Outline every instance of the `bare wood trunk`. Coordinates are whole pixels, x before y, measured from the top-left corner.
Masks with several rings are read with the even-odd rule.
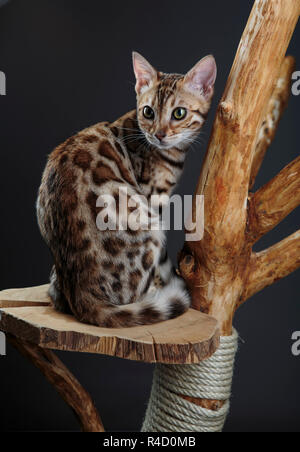
[[[264,120],[260,128],[258,140],[256,147],[252,165],[249,188],[252,189],[257,175],[263,162],[266,153],[275,136],[279,122],[285,109],[287,106],[291,89],[291,83],[292,75],[295,70],[295,59],[290,56],[285,58],[281,66],[279,75],[276,86],[269,102]]]
[[[242,296],[239,305],[261,290],[298,269],[300,265],[300,229],[298,231],[268,249],[258,253],[253,253],[249,265],[250,269],[249,273],[249,277],[245,285],[245,289]]]
[[[253,253],[252,248],[256,240],[271,229],[300,204],[300,194],[299,189],[300,171],[299,158],[291,163],[272,181],[252,196],[249,191],[253,185],[267,149],[273,138],[280,118],[288,100],[294,61],[292,57],[284,57],[299,16],[300,0],[256,0],[240,43],[224,93],[218,108],[208,149],[195,194],[205,195],[205,231],[203,240],[199,242],[187,242],[179,256],[179,268],[191,292],[194,308],[211,315],[218,320],[221,334],[226,336],[231,334],[234,314],[238,306],[253,294],[282,277],[297,269],[300,265],[299,253],[300,245],[299,231],[281,243],[259,254]],[[193,403],[211,409],[219,409],[224,402],[189,398]],[[195,222],[196,208],[193,214]]]
[[[24,341],[19,340],[8,333],[7,337],[10,343],[22,354],[27,358],[38,368],[39,368],[46,378],[55,388],[60,395],[71,408],[78,419],[84,432],[103,432],[105,431],[99,415],[90,396],[77,380],[55,354],[49,350],[41,348],[37,346]]]
[[[254,243],[280,223],[285,218],[300,204],[300,157],[298,157],[288,165],[275,177],[268,183],[257,191],[254,195],[249,198],[249,210],[248,215],[249,219],[248,226],[248,240]]]

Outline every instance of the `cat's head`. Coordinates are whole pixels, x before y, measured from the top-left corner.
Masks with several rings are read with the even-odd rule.
[[[164,149],[175,147],[184,148],[195,139],[204,123],[211,104],[217,72],[216,62],[213,56],[209,55],[198,62],[185,76],[177,74],[166,74],[156,71],[149,62],[138,53],[133,52],[133,65],[136,78],[137,108],[137,115],[140,128],[149,143],[159,148]]]

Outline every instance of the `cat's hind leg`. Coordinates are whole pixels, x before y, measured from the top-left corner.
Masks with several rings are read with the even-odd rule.
[[[166,248],[163,248],[161,252],[159,263],[159,264],[156,270],[154,283],[156,287],[163,287],[169,283],[174,276],[177,276],[175,267],[174,266],[171,260],[168,255],[167,250]]]
[[[48,292],[49,295],[52,301],[54,308],[58,311],[63,312],[61,313],[71,314],[71,311],[67,300],[64,295],[61,291],[56,271],[55,266],[53,266],[51,271],[50,278],[50,286]]]

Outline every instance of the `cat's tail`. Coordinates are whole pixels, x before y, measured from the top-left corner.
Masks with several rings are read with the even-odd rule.
[[[141,297],[142,298],[134,303],[123,305],[94,305],[92,309],[94,313],[85,311],[85,314],[79,320],[95,324],[102,327],[115,328],[121,328],[142,325],[152,324],[177,317],[187,311],[190,306],[190,298],[185,287],[184,281],[181,278],[175,277],[166,286],[152,290]]]

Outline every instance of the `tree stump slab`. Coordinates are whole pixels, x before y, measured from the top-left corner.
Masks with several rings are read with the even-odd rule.
[[[195,310],[191,309],[183,315],[175,319],[151,325],[119,329],[102,328],[78,322],[73,316],[62,314],[54,310],[50,304],[50,300],[47,294],[48,285],[24,289],[16,289],[0,292],[0,330],[13,335],[19,339],[47,349],[103,354],[121,358],[151,363],[186,364],[198,363],[212,355],[216,350],[219,344],[219,332],[217,322],[214,318]]]

